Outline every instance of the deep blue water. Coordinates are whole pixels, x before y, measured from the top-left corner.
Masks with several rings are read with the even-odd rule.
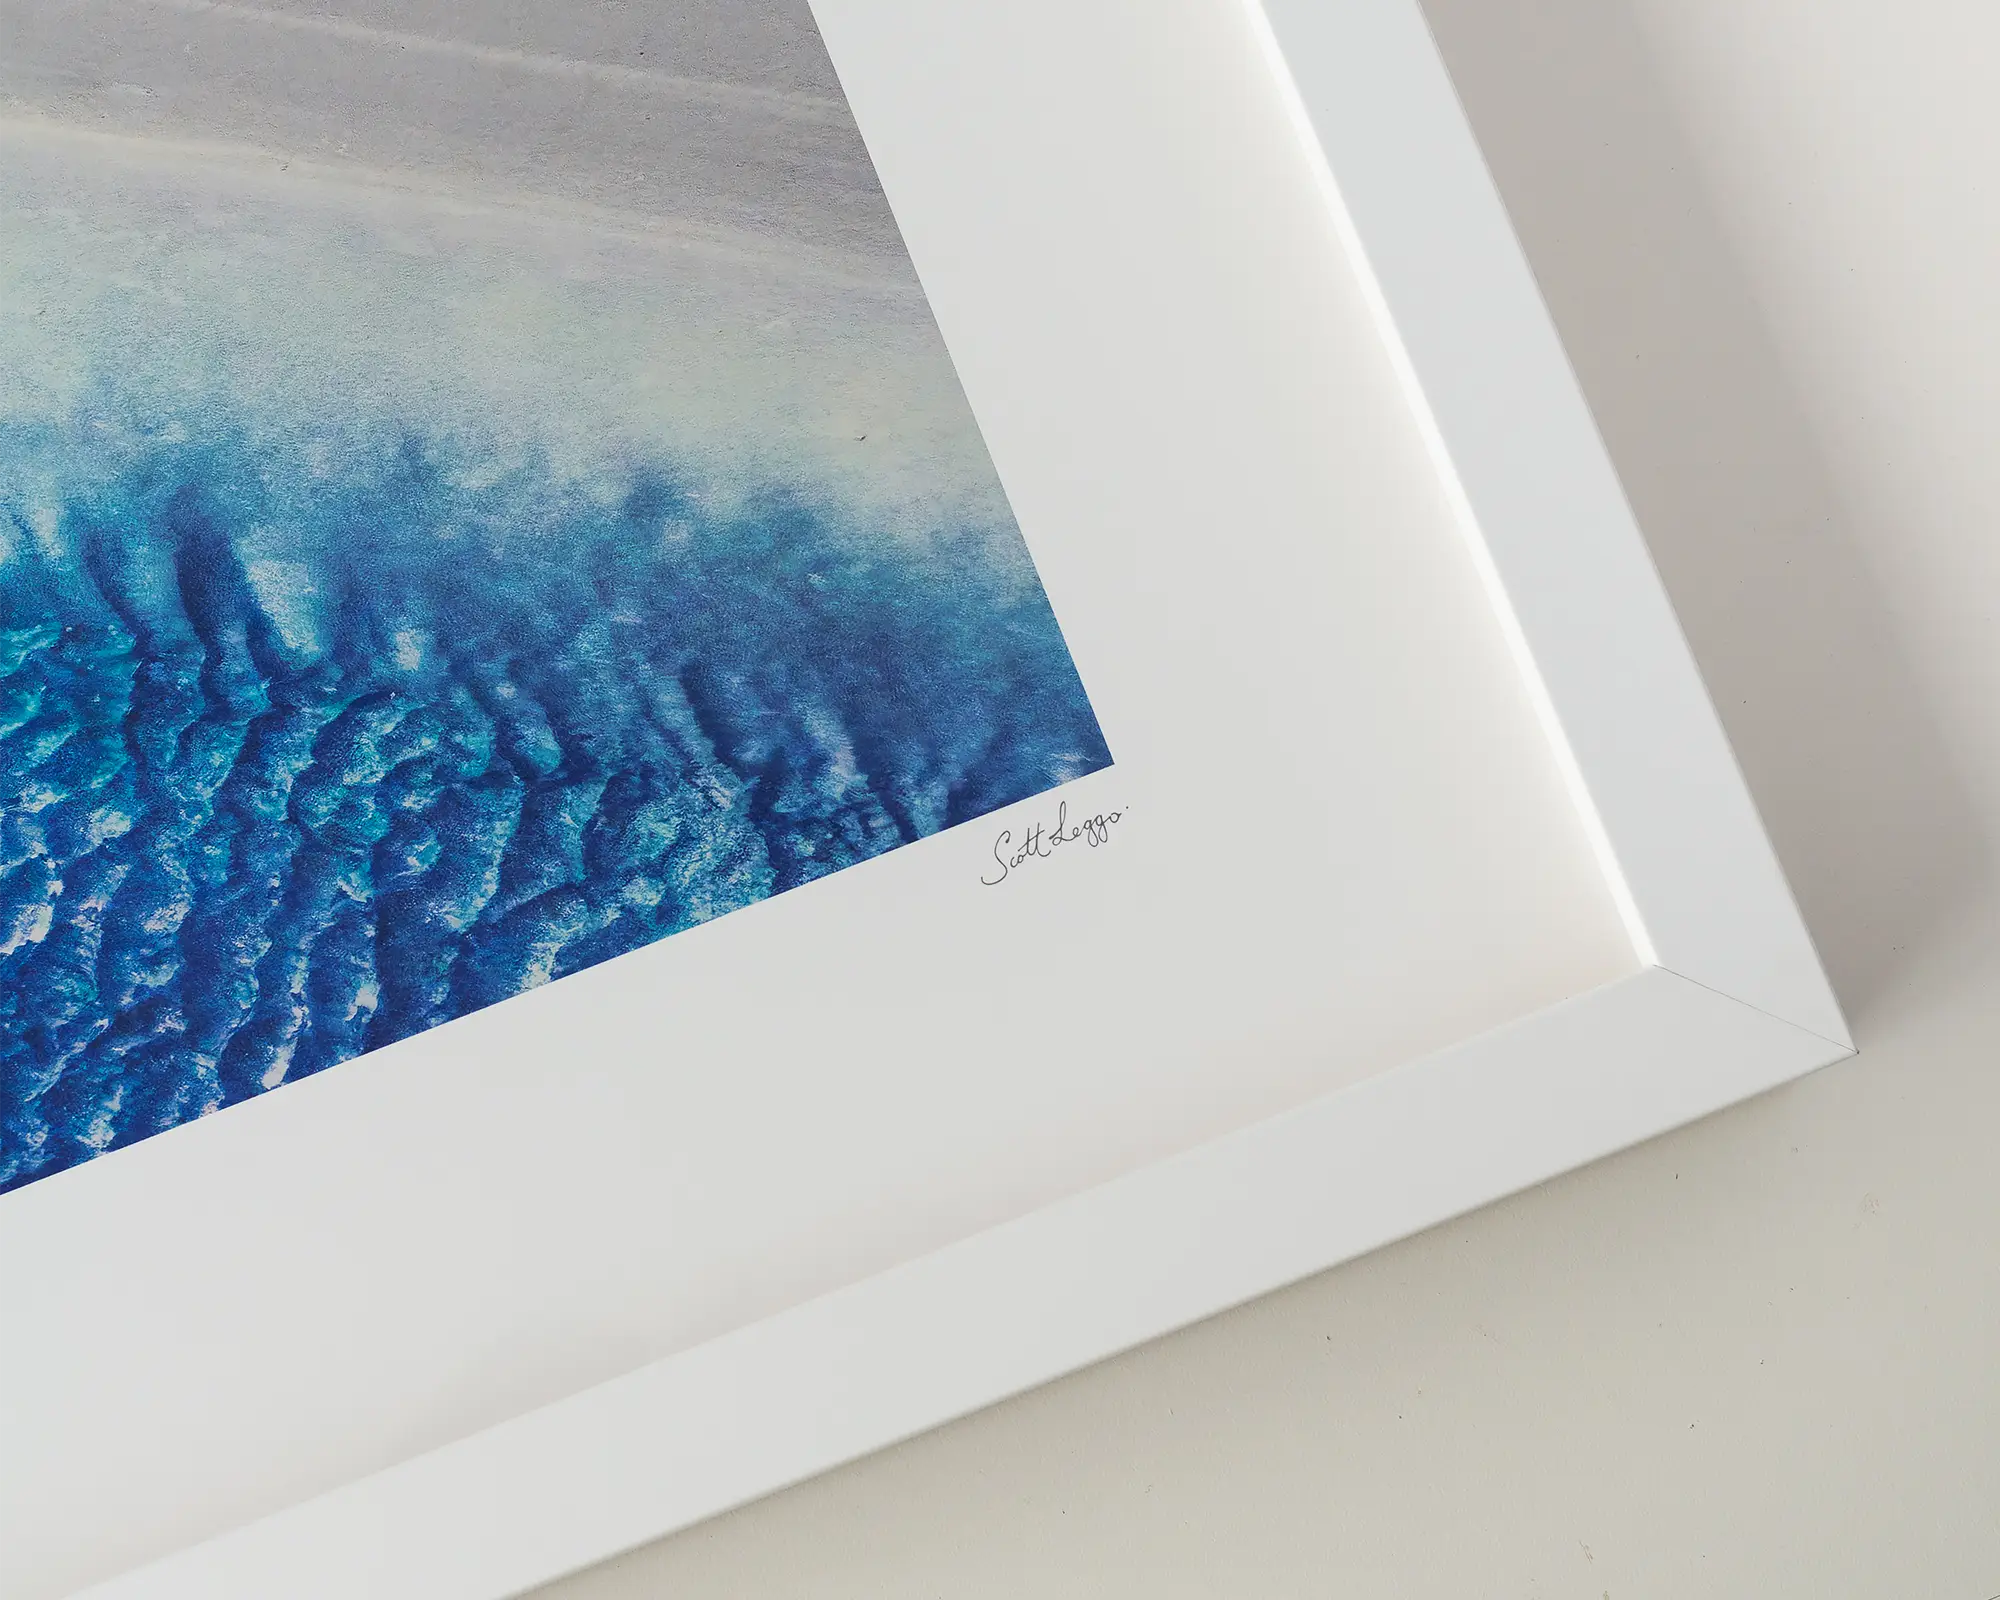
[[[262,437],[230,425],[132,427],[85,415],[59,424],[0,426],[0,1190],[19,1185],[1103,767],[1111,759],[1049,607],[1012,533],[943,530],[918,542],[772,491],[723,512],[704,507],[667,463],[627,462],[571,480],[529,450],[392,428],[330,444]]]

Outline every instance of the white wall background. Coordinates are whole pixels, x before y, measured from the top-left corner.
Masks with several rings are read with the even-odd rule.
[[[1503,1596],[1589,1599],[2000,1595],[2000,611],[2000,98],[1991,93],[2000,11],[1978,0],[1427,0],[1432,19],[1860,1037],[1862,1057],[1792,1088],[548,1590],[543,1600],[705,1595],[923,1597]]]

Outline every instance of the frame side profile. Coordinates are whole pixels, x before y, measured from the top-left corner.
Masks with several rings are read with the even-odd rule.
[[[1138,1345],[1821,1066],[1832,1048],[1813,1035],[1656,967],[981,1234],[85,1591],[85,1600],[347,1600],[504,1600]]]
[[[1246,0],[1322,181],[1414,410],[1525,674],[1641,961],[1676,972],[1850,1049],[1850,1035],[1579,385],[1416,0]]]

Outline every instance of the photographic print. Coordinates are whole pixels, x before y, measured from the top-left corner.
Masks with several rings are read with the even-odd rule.
[[[0,15],[0,1190],[21,1185],[1063,784],[1112,759],[803,0],[700,0],[612,17],[588,37],[462,36],[415,0],[346,11],[133,0],[12,0]]]

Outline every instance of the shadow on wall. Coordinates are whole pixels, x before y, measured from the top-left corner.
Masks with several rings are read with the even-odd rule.
[[[1871,1007],[1918,947],[1949,926],[1981,893],[1991,871],[1977,819],[1862,554],[1823,450],[1697,169],[1696,153],[1656,77],[1629,8],[1603,0],[1424,0],[1425,9],[1842,1001],[1864,1037]]]

